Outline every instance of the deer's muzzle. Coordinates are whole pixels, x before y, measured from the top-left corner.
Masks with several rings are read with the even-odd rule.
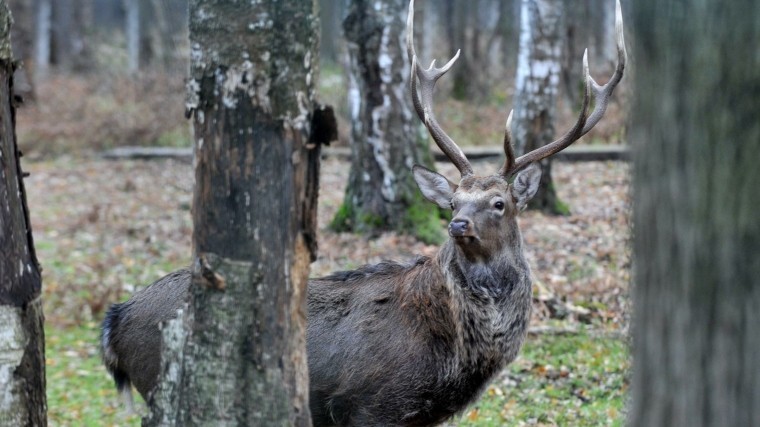
[[[470,237],[474,236],[473,224],[470,220],[461,218],[456,218],[451,221],[448,228],[449,234],[452,237]]]

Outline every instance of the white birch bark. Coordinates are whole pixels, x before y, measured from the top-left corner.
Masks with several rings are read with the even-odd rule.
[[[551,142],[555,135],[554,125],[556,113],[556,102],[560,80],[562,19],[564,4],[563,0],[523,0],[521,6],[519,51],[516,75],[515,102],[513,121],[513,130],[515,147],[518,154],[526,153]],[[560,214],[551,178],[551,159],[541,160],[542,176],[539,191],[528,206]]]

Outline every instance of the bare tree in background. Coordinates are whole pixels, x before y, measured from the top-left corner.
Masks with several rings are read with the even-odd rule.
[[[35,21],[35,31],[34,74],[33,79],[38,80],[47,76],[50,67],[51,51],[52,17],[52,0],[37,0],[36,16]]]
[[[126,14],[124,30],[126,38],[128,70],[133,73],[137,72],[140,68],[141,32],[140,17],[141,1],[137,0],[124,0]]]
[[[15,135],[15,110],[12,91],[14,70],[10,40],[11,16],[5,0],[0,0],[0,331],[0,422],[1,426],[24,426],[33,427],[46,425],[45,365],[43,315],[41,299],[41,277],[33,241],[24,185]]]
[[[522,0],[519,54],[516,75],[516,86],[513,128],[518,153],[526,153],[545,145],[555,136],[556,104],[560,79],[562,38],[562,17],[564,13],[564,0]],[[569,209],[557,198],[551,174],[551,157],[540,161],[542,172],[541,181],[538,192],[528,205],[532,209],[539,209],[550,214],[567,214]]]
[[[452,96],[457,99],[477,102],[484,101],[492,84],[493,70],[504,71],[505,65],[514,54],[515,27],[512,25],[515,14],[515,0],[475,0],[471,1],[443,0],[443,15],[445,23],[445,32],[448,37],[450,50],[455,51],[462,48],[462,59],[457,67],[452,70],[453,76]],[[501,81],[504,75],[499,75]],[[497,48],[500,42],[501,48]]]
[[[91,30],[92,16],[92,0],[58,0],[53,3],[52,14],[52,30],[51,53],[53,61],[58,68],[65,70],[83,71],[88,69],[91,61],[87,37]]]
[[[571,107],[579,104],[583,98],[582,87],[582,70],[577,65],[577,57],[581,56],[587,48],[600,73],[606,73],[615,68],[616,54],[615,46],[608,41],[614,39],[615,23],[615,2],[610,0],[565,0],[565,9],[563,31],[563,36],[561,82],[561,89]]]
[[[421,136],[409,94],[409,61],[406,57],[406,26],[407,0],[352,0],[344,26],[350,59],[349,72],[349,105],[352,127],[351,134],[352,162],[344,203],[332,223],[333,229],[363,233],[376,233],[387,229],[415,235],[425,241],[438,241],[441,237],[438,211],[431,208],[418,192],[410,168],[415,164],[432,165],[432,160],[427,141]]]
[[[635,148],[634,205],[634,353],[630,426],[760,426],[760,238],[760,169],[757,164],[760,157],[760,61],[759,2],[744,0],[729,2],[717,0],[664,2],[657,0],[640,0],[633,9],[637,49],[636,97],[631,140]]]
[[[144,425],[310,425],[308,377],[305,348],[306,314],[306,288],[310,261],[315,257],[316,207],[319,148],[319,141],[312,125],[319,30],[315,2],[266,0],[240,3],[233,7],[221,0],[195,0],[190,3],[190,35],[193,52],[187,104],[193,114],[195,131],[196,183],[193,206],[194,231],[193,280],[187,312],[164,328],[163,379],[152,399],[152,417]]]
[[[342,35],[341,32],[341,23],[346,10],[346,4],[348,0],[319,0],[321,29],[320,52],[320,57],[323,61],[327,61],[336,64],[340,62],[341,49],[340,44]]]

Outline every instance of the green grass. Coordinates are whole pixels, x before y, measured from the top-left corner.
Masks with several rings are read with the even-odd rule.
[[[626,343],[619,339],[592,337],[584,334],[569,336],[544,336],[529,338],[519,357],[487,390],[480,401],[467,410],[454,424],[461,426],[513,426],[526,425],[593,426],[623,426],[625,419],[625,397],[628,386],[629,352]]]
[[[122,402],[115,390],[112,380],[101,363],[97,345],[99,337],[98,325],[90,322],[76,328],[46,328],[46,346],[48,422],[51,427],[62,426],[140,426],[140,419],[139,415],[128,415]],[[141,399],[136,395],[136,402]]]
[[[543,336],[529,338],[518,359],[491,384],[481,399],[450,424],[461,426],[517,426],[526,424],[574,426],[623,425],[629,354],[626,344],[618,339],[582,335],[569,336]],[[46,334],[48,415],[50,426],[140,426],[139,415],[127,415],[121,400],[115,391],[112,380],[101,363],[98,348],[98,325],[89,322],[78,328],[47,328]],[[140,410],[141,400],[135,392],[136,407]]]

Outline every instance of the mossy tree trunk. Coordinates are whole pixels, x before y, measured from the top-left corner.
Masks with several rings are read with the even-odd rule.
[[[560,79],[562,36],[562,18],[564,10],[564,0],[522,0],[518,64],[516,74],[516,87],[513,123],[513,131],[517,154],[522,154],[532,151],[552,141],[555,137],[556,103]],[[552,214],[568,214],[568,208],[557,198],[551,173],[552,159],[548,158],[540,162],[542,175],[538,191],[528,205],[528,209],[536,209]]]
[[[5,0],[0,0],[0,331],[0,426],[43,426],[47,424],[46,415],[44,339],[40,268],[36,258],[26,198],[15,135],[15,110],[13,102],[13,76],[14,70],[10,42],[11,17]]]
[[[410,65],[406,55],[406,34],[405,29],[408,0],[353,0],[343,25],[349,51],[349,105],[352,124],[351,135],[352,160],[348,184],[343,204],[332,223],[333,229],[368,234],[391,230],[414,235],[426,241],[438,241],[441,237],[438,211],[433,205],[425,202],[417,189],[411,171],[413,164],[432,165],[432,158],[426,139],[420,135],[420,124],[412,108],[409,84]]]
[[[308,376],[305,351],[306,291],[309,264],[314,255],[316,184],[310,177],[317,177],[319,142],[313,139],[312,120],[318,46],[318,20],[314,2],[266,0],[254,2],[233,2],[218,0],[194,0],[190,2],[191,76],[188,85],[188,108],[194,113],[196,178],[193,207],[194,229],[194,276],[187,312],[164,327],[164,346],[162,352],[162,381],[152,399],[152,417],[144,425],[285,426],[310,426],[308,401]]]
[[[758,118],[760,94],[760,30],[760,3],[748,0],[732,2],[716,0],[663,2],[658,0],[637,0],[632,22],[637,42],[636,98],[632,128],[634,150],[634,249],[635,263],[632,401],[629,426],[760,426],[760,420],[760,244],[760,167],[760,122]]]

